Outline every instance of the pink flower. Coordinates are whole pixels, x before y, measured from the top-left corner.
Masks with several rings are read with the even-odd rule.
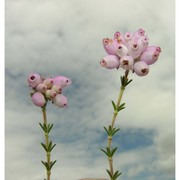
[[[27,82],[28,80],[29,87],[30,85],[33,89],[34,88],[39,84],[42,82],[40,75],[36,73],[31,73],[29,76]]]
[[[126,56],[128,53],[128,48],[123,44],[119,44],[117,52],[117,55],[120,57]]]
[[[55,91],[51,89],[49,91],[48,89],[45,93],[46,97],[50,99],[55,97],[57,95],[56,91]]]
[[[114,34],[114,41],[115,39],[118,43],[118,44],[122,43],[125,44],[125,39],[123,35],[118,31]]]
[[[38,91],[42,93],[45,93],[47,89],[47,86],[43,83],[39,83],[41,84],[38,84],[36,88],[37,90]]]
[[[72,83],[70,78],[68,78],[64,76],[58,76],[54,77],[53,81],[54,79],[54,83],[52,84],[56,85],[61,86],[59,87],[63,88],[70,85]]]
[[[38,92],[34,93],[32,96],[32,100],[34,104],[35,105],[39,107],[42,107],[46,102],[46,101],[42,93]]]
[[[101,66],[106,68],[109,69],[118,68],[120,64],[119,57],[114,55],[109,55],[105,57],[100,61]]]
[[[110,55],[116,55],[118,47],[118,42],[115,40],[107,38],[103,39],[103,45],[106,52]]]
[[[134,65],[134,69],[133,69],[135,73],[139,76],[144,76],[148,74],[149,72],[149,68],[147,64],[143,61],[138,61],[140,62],[136,62]]]
[[[152,47],[147,48],[142,54],[140,57],[140,60],[146,62],[146,64],[150,65],[155,63],[157,60],[161,51],[158,47],[154,47],[150,46]]]
[[[126,70],[129,70],[133,68],[134,59],[130,56],[123,56],[120,60],[120,67]]]
[[[62,107],[66,107],[68,105],[68,101],[66,97],[62,94],[58,94],[54,99],[53,97],[53,101],[57,106]]]
[[[62,93],[62,89],[61,86],[57,85],[53,85],[53,87],[51,89],[55,91],[57,94],[61,94]]]
[[[48,87],[46,88],[51,88],[53,85],[53,81],[54,83],[53,78],[47,78],[42,82]]]
[[[133,38],[136,42],[139,38],[140,38],[145,35],[145,31],[143,29],[139,29],[134,33]]]

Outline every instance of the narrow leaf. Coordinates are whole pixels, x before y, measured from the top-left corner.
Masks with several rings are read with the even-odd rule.
[[[55,143],[51,148],[50,151],[51,152],[56,145]]]
[[[53,162],[51,162],[50,169],[51,169],[56,162],[56,160]]]
[[[108,135],[109,135],[109,132],[105,126],[104,128]]]
[[[108,153],[103,149],[99,149],[106,154],[108,157]]]
[[[111,173],[107,168],[106,170],[109,175],[111,179],[113,178]]]
[[[112,103],[114,111],[115,110],[117,109],[117,108],[113,100],[111,101]]]
[[[113,149],[112,148],[111,155],[113,156],[117,149],[117,147]]]
[[[48,129],[48,134],[50,132],[53,126],[53,124],[51,124]]]
[[[50,152],[52,145],[52,141],[50,141],[48,147],[48,152]]]
[[[40,122],[39,124],[40,126],[43,130],[44,132],[44,128],[42,124]]]
[[[120,128],[116,129],[115,127],[112,134],[112,136],[117,132],[121,129]]]
[[[46,153],[48,150],[45,144],[41,143],[42,147],[45,149]]]

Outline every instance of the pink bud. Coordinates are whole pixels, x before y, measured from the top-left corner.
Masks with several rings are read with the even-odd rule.
[[[41,107],[46,103],[46,101],[43,95],[44,94],[39,93],[41,92],[37,92],[32,95],[32,100],[34,104],[35,105]]]
[[[41,83],[42,80],[41,79],[40,75],[36,73],[31,73],[29,76],[27,82],[28,80],[29,87],[30,85],[33,89],[34,88],[40,83]]]
[[[142,29],[137,29],[139,30],[135,32],[133,36],[133,39],[136,41],[140,38],[145,35],[145,31]]]
[[[54,79],[54,85],[57,85],[61,87],[62,88],[63,88],[70,85],[72,83],[70,78],[68,78],[64,76],[56,76]]]
[[[36,88],[37,90],[38,91],[42,93],[45,93],[47,89],[47,86],[43,83],[39,83],[41,84],[38,84]]]
[[[115,40],[119,43],[117,44],[123,43],[124,45],[125,41],[124,36],[119,32],[117,31],[114,35],[114,40]]]
[[[135,59],[139,57],[142,51],[142,50],[139,45],[138,43],[132,43],[129,48],[129,55],[133,57]]]
[[[120,57],[126,56],[128,53],[128,49],[125,45],[121,44],[119,44],[117,52],[117,55]]]
[[[62,94],[58,94],[54,99],[53,97],[53,101],[57,106],[62,107],[66,107],[68,105],[68,101],[66,97]]]
[[[62,88],[58,85],[53,85],[53,87],[51,89],[55,91],[57,94],[61,94],[62,92]]]
[[[161,53],[161,48],[156,46],[151,46],[147,47],[147,50],[157,51],[157,52]]]
[[[51,88],[53,85],[53,78],[47,78],[42,82],[48,87],[46,88]]]
[[[105,57],[100,61],[101,66],[106,68],[109,69],[118,68],[120,64],[120,62],[118,56],[113,55],[109,55]]]
[[[146,62],[146,64],[150,65],[155,63],[157,60],[159,56],[159,52],[157,51],[151,50],[150,47],[148,51],[148,47],[142,54],[140,57],[140,60]]]
[[[137,42],[141,50],[141,53],[145,51],[148,46],[149,42],[149,38],[146,36],[142,36],[142,38],[141,36]]]
[[[110,55],[116,55],[118,47],[118,42],[116,40],[108,39],[110,38],[106,38],[104,39],[103,40],[103,45],[106,52]]]
[[[140,62],[136,62],[134,65],[134,68],[133,69],[135,73],[139,76],[144,76],[148,74],[149,72],[149,66],[143,61],[138,61]]]
[[[120,64],[121,68],[126,69],[124,70],[129,70],[133,68],[134,59],[130,56],[123,56],[120,60]]]
[[[129,47],[132,42],[132,35],[133,37],[132,33],[128,32],[127,32],[124,34],[125,44],[128,49]]]
[[[52,98],[53,98],[57,95],[56,91],[55,91],[51,89],[49,91],[48,89],[45,93],[47,98],[51,99]]]

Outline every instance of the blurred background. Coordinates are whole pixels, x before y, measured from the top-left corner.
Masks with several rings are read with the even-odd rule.
[[[93,0],[89,1],[81,0],[72,1],[68,0],[6,0],[6,12],[5,79],[6,96],[5,101],[5,132],[6,140],[5,145],[6,155],[5,172],[6,180],[43,180],[46,171],[40,161],[46,159],[44,152],[39,142],[44,141],[42,132],[38,124],[42,119],[41,109],[32,104],[29,94],[30,90],[27,84],[27,77],[32,71],[47,76],[63,75],[72,78],[72,85],[63,90],[69,101],[69,108],[61,109],[53,105],[49,104],[47,108],[48,121],[55,124],[50,137],[56,145],[51,157],[58,160],[52,171],[52,180],[76,180],[87,177],[108,177],[106,171],[108,164],[105,156],[99,149],[105,147],[107,139],[103,126],[109,126],[113,111],[111,101],[117,99],[120,83],[119,77],[124,74],[122,69],[111,71],[101,67],[99,62],[106,54],[103,48],[102,39],[107,37],[112,38],[116,31],[123,33],[127,31],[134,32],[140,28],[144,28],[150,40],[150,45],[161,46],[162,52],[157,62],[150,67],[150,73],[145,77],[138,77],[132,73],[128,76],[134,80],[127,88],[122,101],[126,103],[126,109],[120,112],[115,126],[122,128],[113,141],[114,145],[119,147],[115,157],[115,167],[123,173],[119,179],[124,180],[175,180],[175,174],[175,82],[175,17],[174,12],[175,5],[174,1],[164,0],[141,0],[137,1],[131,0],[124,1],[120,0]]]

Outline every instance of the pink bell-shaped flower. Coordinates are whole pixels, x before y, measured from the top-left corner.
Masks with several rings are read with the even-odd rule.
[[[120,57],[126,56],[128,53],[128,49],[125,45],[121,43],[122,44],[119,44],[117,52],[117,55]]]
[[[51,89],[49,91],[48,89],[45,93],[46,97],[50,99],[54,98],[57,94],[56,91],[55,91]]]
[[[106,38],[102,40],[105,51],[110,55],[116,55],[118,47],[118,42],[115,40],[107,38]]]
[[[120,61],[118,56],[114,55],[109,55],[105,57],[100,61],[101,66],[106,68],[109,69],[118,68],[120,64]]]
[[[31,73],[28,78],[28,80],[27,80],[30,87],[34,88],[39,84],[42,82],[40,75],[36,73]]]
[[[157,52],[156,48],[147,48],[142,54],[140,57],[140,60],[145,62],[145,63],[149,65],[154,64],[157,60],[159,56],[159,50],[160,52],[159,48]]]
[[[149,72],[149,66],[143,61],[138,61],[140,62],[136,62],[134,65],[134,68],[133,69],[135,73],[139,76],[144,76],[148,74]]]
[[[52,85],[54,86],[50,89],[53,90],[58,94],[61,94],[62,93],[62,89],[61,86],[57,85]]]
[[[53,78],[47,78],[42,82],[48,87],[46,88],[51,88],[53,85],[53,81],[54,83]]]
[[[42,93],[38,92],[34,93],[32,96],[32,100],[34,104],[35,105],[39,107],[42,107],[46,102],[46,101]]]
[[[120,67],[126,70],[129,70],[133,68],[134,59],[130,56],[123,56],[120,60]]]
[[[72,83],[70,78],[68,78],[64,76],[58,76],[54,77],[53,81],[54,79],[54,85],[57,85],[61,87],[62,88],[63,88],[70,85]]]
[[[45,93],[47,89],[47,86],[43,83],[41,83],[37,85],[36,90],[42,93]]]
[[[53,97],[53,101],[57,106],[62,107],[66,107],[68,105],[68,101],[66,97],[62,94],[58,94],[54,99]]]
[[[138,41],[141,37],[145,35],[145,31],[143,29],[139,29],[134,33],[133,38],[133,40]]]

